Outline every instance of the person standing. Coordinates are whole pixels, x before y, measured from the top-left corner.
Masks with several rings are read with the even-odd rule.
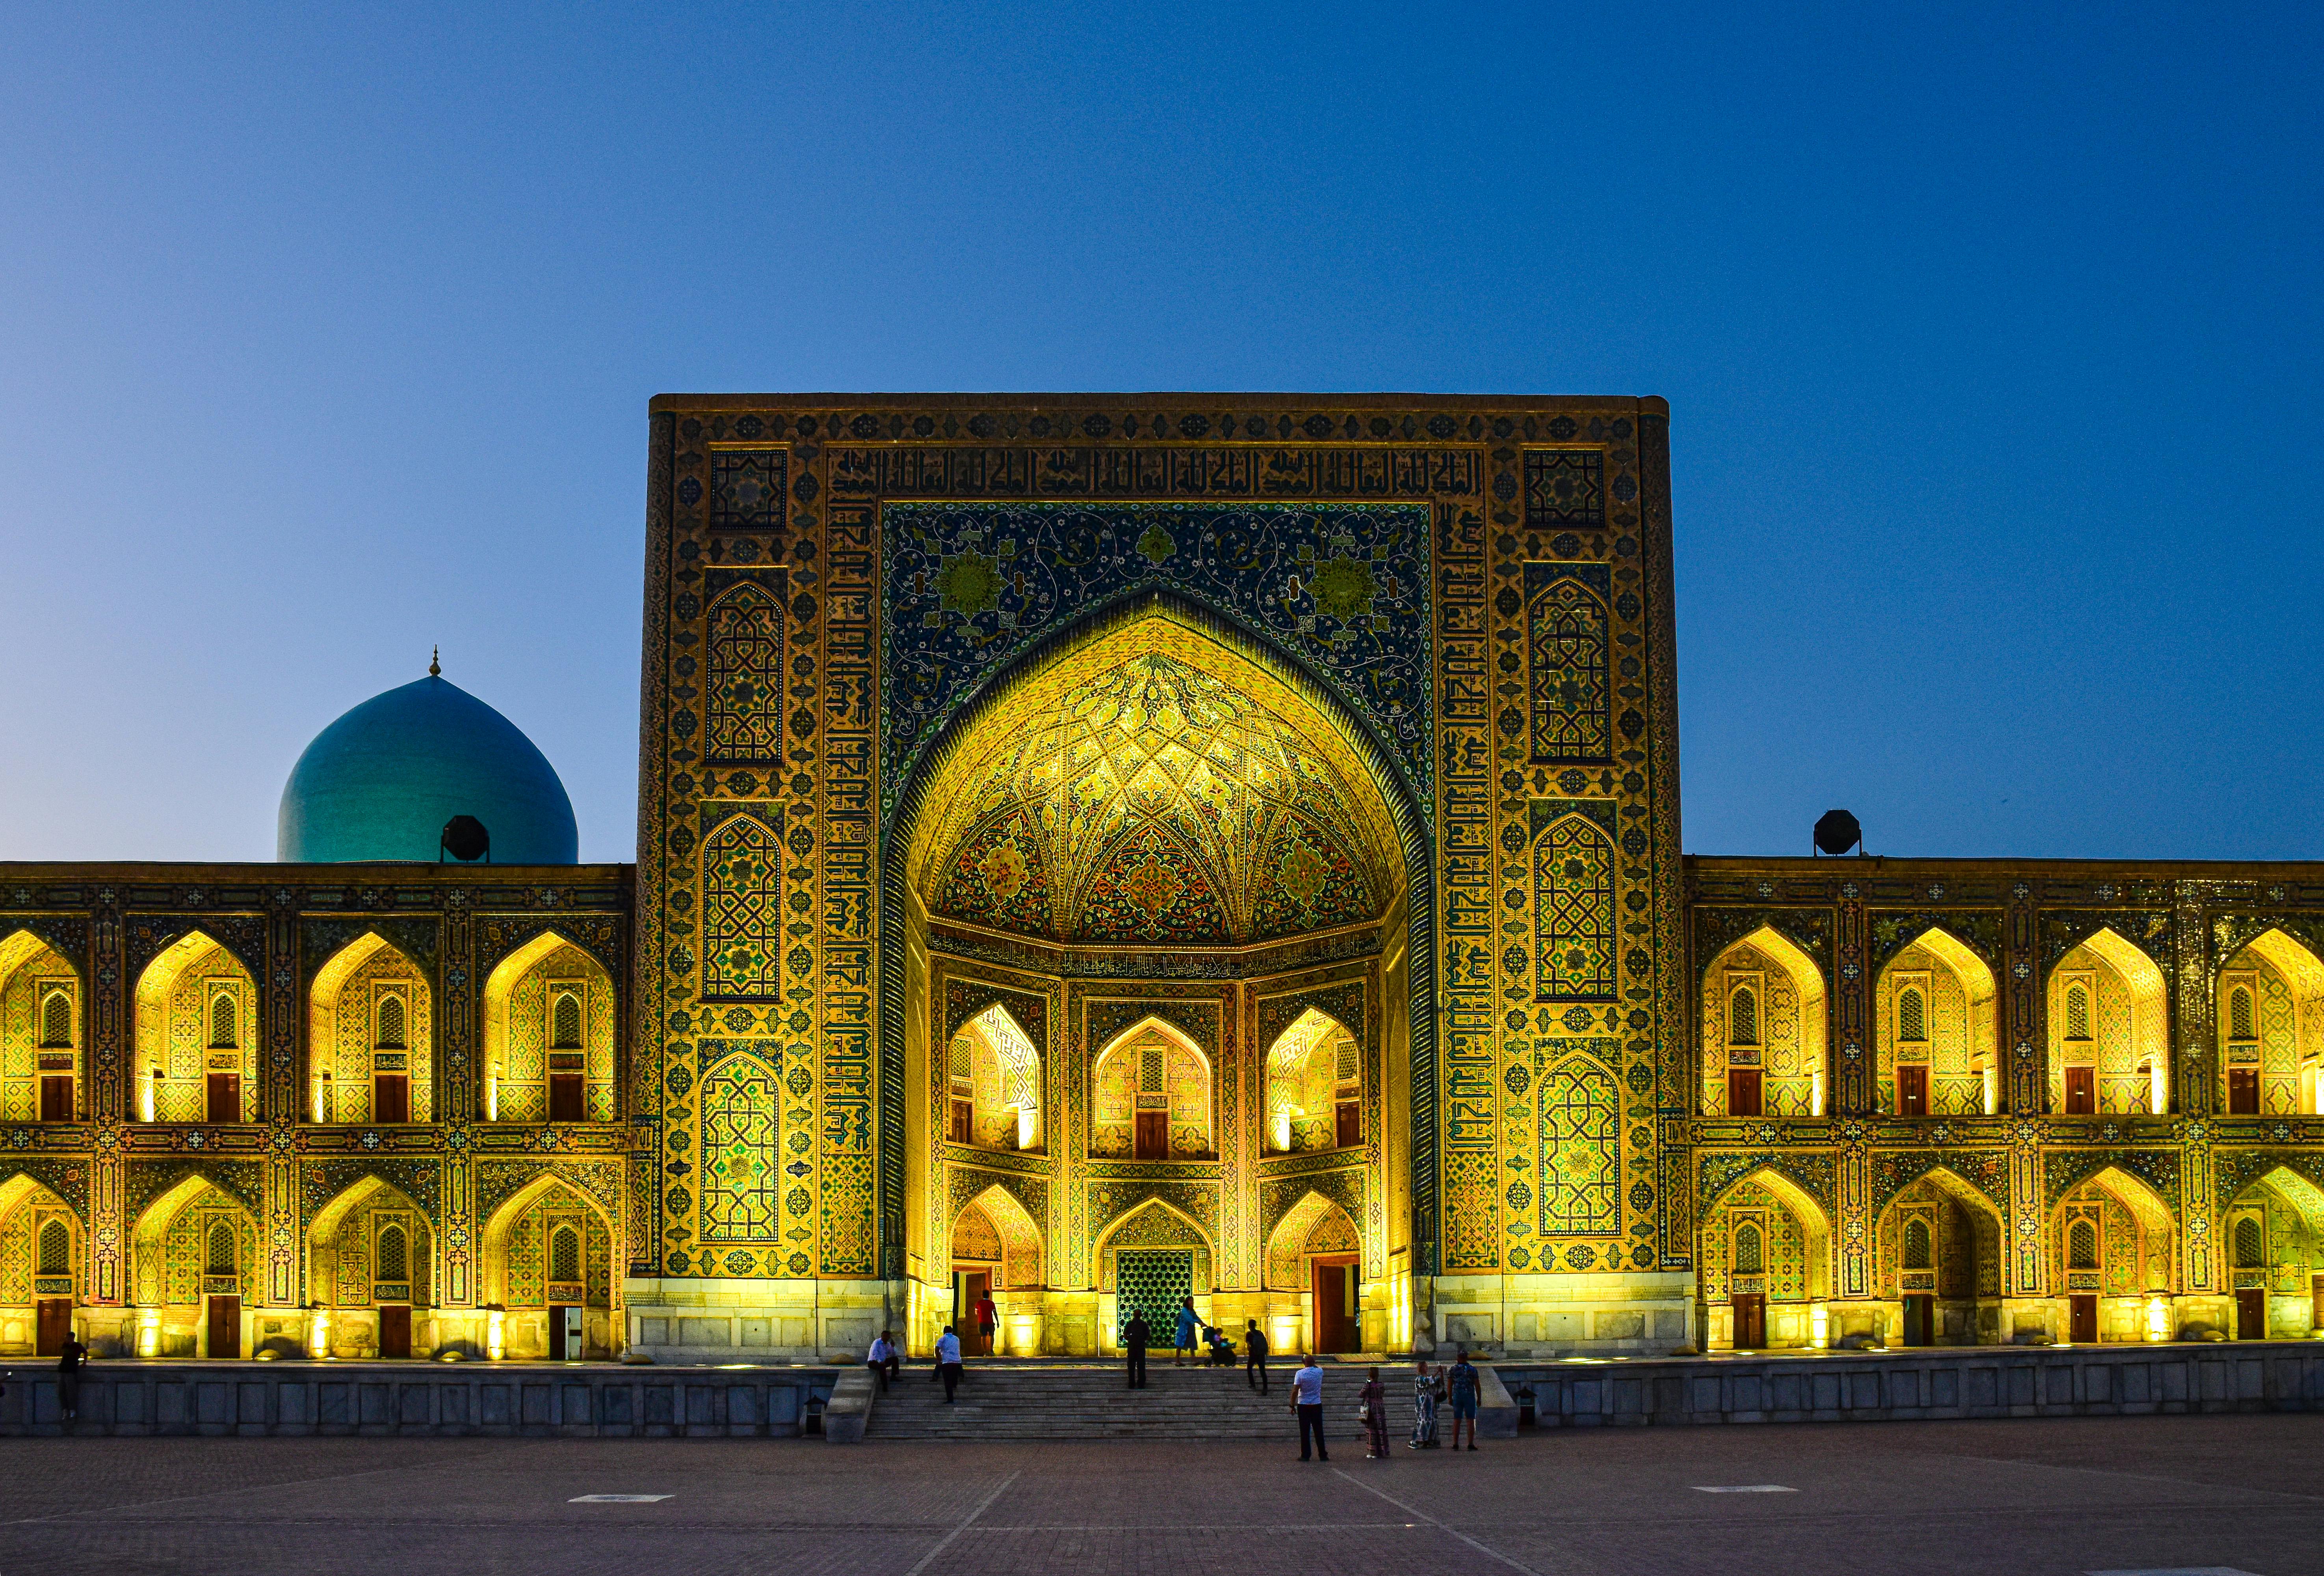
[[[1128,1363],[1127,1387],[1137,1388],[1147,1387],[1147,1350],[1151,1332],[1140,1311],[1133,1309],[1132,1317],[1122,1332]]]
[[[1413,1379],[1416,1419],[1408,1447],[1417,1450],[1438,1448],[1437,1420],[1438,1378],[1425,1357],[1417,1358]]]
[[[1175,1336],[1174,1366],[1181,1366],[1195,1347],[1200,1323],[1190,1295],[1183,1299],[1176,1315]]]
[[[945,1404],[954,1404],[955,1390],[962,1376],[961,1344],[954,1327],[947,1325],[936,1344],[936,1352],[938,1369],[945,1388]]]
[[[876,1375],[880,1393],[886,1393],[899,1369],[899,1360],[890,1331],[882,1330],[872,1344],[867,1355],[866,1366]]]
[[[1480,1381],[1478,1371],[1471,1363],[1464,1349],[1457,1353],[1455,1364],[1447,1371],[1448,1397],[1452,1417],[1452,1450],[1461,1450],[1462,1424],[1465,1419],[1468,1425],[1469,1451],[1476,1451],[1476,1424]]]
[[[77,1419],[81,1365],[88,1359],[88,1350],[80,1341],[76,1332],[68,1330],[58,1364],[60,1401],[63,1415],[67,1420]]]
[[[1247,1380],[1250,1387],[1263,1395],[1270,1392],[1266,1361],[1268,1352],[1268,1344],[1256,1320],[1247,1321],[1246,1344],[1247,1357]]]
[[[1312,1355],[1302,1355],[1301,1365],[1293,1378],[1294,1397],[1291,1405],[1298,1418],[1302,1461],[1309,1461],[1311,1433],[1315,1459],[1328,1462],[1328,1453],[1324,1444],[1323,1420],[1323,1373]]]
[[[995,1350],[993,1342],[997,1322],[997,1308],[989,1290],[981,1293],[973,1309],[973,1316],[981,1337],[981,1355],[991,1355]]]
[[[1367,1459],[1375,1460],[1387,1459],[1389,1454],[1387,1435],[1386,1392],[1378,1367],[1373,1367],[1368,1369],[1369,1378],[1360,1393],[1364,1422],[1367,1425],[1369,1443]]]

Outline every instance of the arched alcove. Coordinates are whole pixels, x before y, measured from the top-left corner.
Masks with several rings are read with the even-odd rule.
[[[2255,936],[2221,966],[2217,982],[2217,1018],[2220,1055],[2219,1109],[2232,1115],[2286,1116],[2318,1112],[2319,1055],[2324,1053],[2324,964],[2310,949],[2276,928]]]
[[[132,1115],[139,1120],[167,1122],[243,1122],[259,1120],[261,1094],[257,985],[245,966],[227,948],[197,929],[164,947],[141,972],[134,993],[134,1016],[136,1054],[131,1074]]]
[[[2052,971],[2047,986],[2050,1109],[2070,1114],[2161,1114],[2171,1109],[2167,990],[2162,970],[2144,952],[2108,927],[2089,937],[2062,956]]]
[[[0,1121],[12,1123],[83,1120],[88,1115],[81,982],[74,965],[31,931],[19,929],[0,941]]]
[[[483,1109],[487,1121],[544,1122],[611,1121],[616,1118],[615,1042],[618,1000],[611,977],[595,957],[553,931],[545,931],[503,959],[487,976],[484,991]]]
[[[1825,1110],[1828,1078],[1826,987],[1820,969],[1797,943],[1764,926],[1727,947],[1712,959],[1703,974],[1701,1101],[1705,1115],[1821,1116]]]
[[[1997,982],[1988,965],[1964,944],[1941,928],[1931,928],[1896,954],[1881,970],[1876,991],[1877,1061],[1877,1100],[1881,1111],[1907,1116],[1971,1116],[1997,1114],[2000,1097]]]

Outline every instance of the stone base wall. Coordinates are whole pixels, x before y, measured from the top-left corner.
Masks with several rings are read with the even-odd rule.
[[[826,1368],[777,1370],[398,1363],[353,1364],[278,1361],[205,1364],[93,1363],[83,1372],[77,1422],[64,1422],[54,1368],[16,1372],[0,1400],[0,1436],[36,1434],[380,1435],[634,1437],[791,1437],[830,1394],[839,1370]]]
[[[632,1278],[625,1283],[626,1346],[665,1364],[782,1360],[861,1362],[880,1329],[905,1329],[900,1298],[889,1282],[759,1278]]]
[[[1526,1357],[1579,1355],[1643,1355],[1666,1352],[1694,1339],[1692,1276],[1684,1273],[1621,1273],[1603,1274],[1438,1276],[1433,1283],[1434,1353],[1448,1358],[1459,1348],[1507,1361]]]

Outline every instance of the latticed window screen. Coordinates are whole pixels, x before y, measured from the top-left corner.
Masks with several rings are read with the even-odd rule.
[[[1908,1219],[1904,1224],[1902,1268],[1923,1270],[1932,1268],[1932,1240],[1929,1222],[1923,1218],[1916,1216]]]
[[[1595,825],[1577,815],[1554,823],[1536,845],[1535,875],[1538,945],[1538,995],[1554,1000],[1605,1000],[1614,996],[1615,912],[1611,844]]]
[[[1756,992],[1748,987],[1737,989],[1730,1000],[1730,1043],[1738,1046],[1754,1046],[1759,1044],[1758,1009]]]
[[[237,1020],[236,1001],[231,993],[222,991],[213,996],[210,1004],[209,1044],[214,1048],[234,1048],[237,1043]]]
[[[1757,1224],[1747,1221],[1737,1228],[1734,1239],[1734,1273],[1740,1275],[1756,1275],[1764,1273],[1764,1240],[1762,1231]]]
[[[2230,995],[2230,1037],[2238,1040],[2255,1039],[2253,997],[2248,990],[2238,987]]]
[[[560,991],[555,995],[552,1011],[552,1048],[576,1049],[582,1047],[582,1002],[578,992]]]
[[[235,1233],[230,1221],[217,1219],[210,1227],[207,1235],[206,1273],[214,1276],[228,1276],[236,1273],[236,1249]]]
[[[552,1282],[576,1283],[581,1277],[581,1244],[579,1232],[570,1226],[559,1226],[551,1236],[549,1277]]]
[[[377,1004],[375,1046],[381,1048],[400,1049],[406,1047],[406,1007],[402,996],[395,994],[381,996]]]
[[[392,1224],[382,1230],[377,1240],[375,1260],[377,1279],[385,1282],[401,1282],[408,1280],[409,1255],[408,1240],[402,1227]]]
[[[72,1007],[69,992],[54,990],[43,999],[41,1023],[41,1043],[42,1046],[53,1048],[69,1047],[72,1042]]]
[[[1358,1048],[1352,1036],[1342,1034],[1338,1037],[1335,1050],[1335,1081],[1343,1083],[1355,1082],[1359,1076]]]
[[[60,1276],[69,1273],[70,1258],[70,1230],[62,1220],[51,1218],[42,1225],[38,1235],[35,1273],[43,1276]]]
[[[2086,1218],[2073,1221],[2069,1231],[2069,1267],[2076,1269],[2095,1269],[2099,1267],[2099,1234],[2095,1222]]]
[[[1148,1047],[1139,1052],[1139,1092],[1152,1094],[1165,1092],[1165,1054],[1159,1047]]]
[[[1904,1041],[1919,1042],[1927,1040],[1925,1002],[1922,991],[1916,988],[1907,988],[1899,996],[1897,1010],[1897,1037]]]
[[[2086,1039],[2090,1038],[2089,994],[2086,988],[2078,984],[2070,988],[2066,997],[2067,1038]]]
[[[2233,1249],[2236,1267],[2264,1267],[2265,1263],[2264,1238],[2261,1223],[2256,1217],[2246,1215],[2237,1220],[2234,1229]]]
[[[1117,1341],[1122,1341],[1130,1318],[1141,1309],[1157,1339],[1170,1326],[1184,1298],[1193,1293],[1194,1250],[1186,1249],[1122,1249],[1116,1253]]]

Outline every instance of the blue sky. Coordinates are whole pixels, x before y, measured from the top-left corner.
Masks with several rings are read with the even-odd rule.
[[[937,6],[15,8],[0,63],[0,604],[19,681],[0,690],[0,858],[271,858],[279,787],[305,742],[346,706],[423,672],[429,652],[540,743],[573,792],[586,858],[632,856],[646,400],[656,392],[749,390],[1397,390],[1663,394],[1673,405],[1686,845],[1697,853],[1800,853],[1823,808],[1856,809],[1876,853],[2314,858],[2324,757],[2310,650],[2319,576],[2319,16],[2313,6],[1426,7],[1020,4]]]

